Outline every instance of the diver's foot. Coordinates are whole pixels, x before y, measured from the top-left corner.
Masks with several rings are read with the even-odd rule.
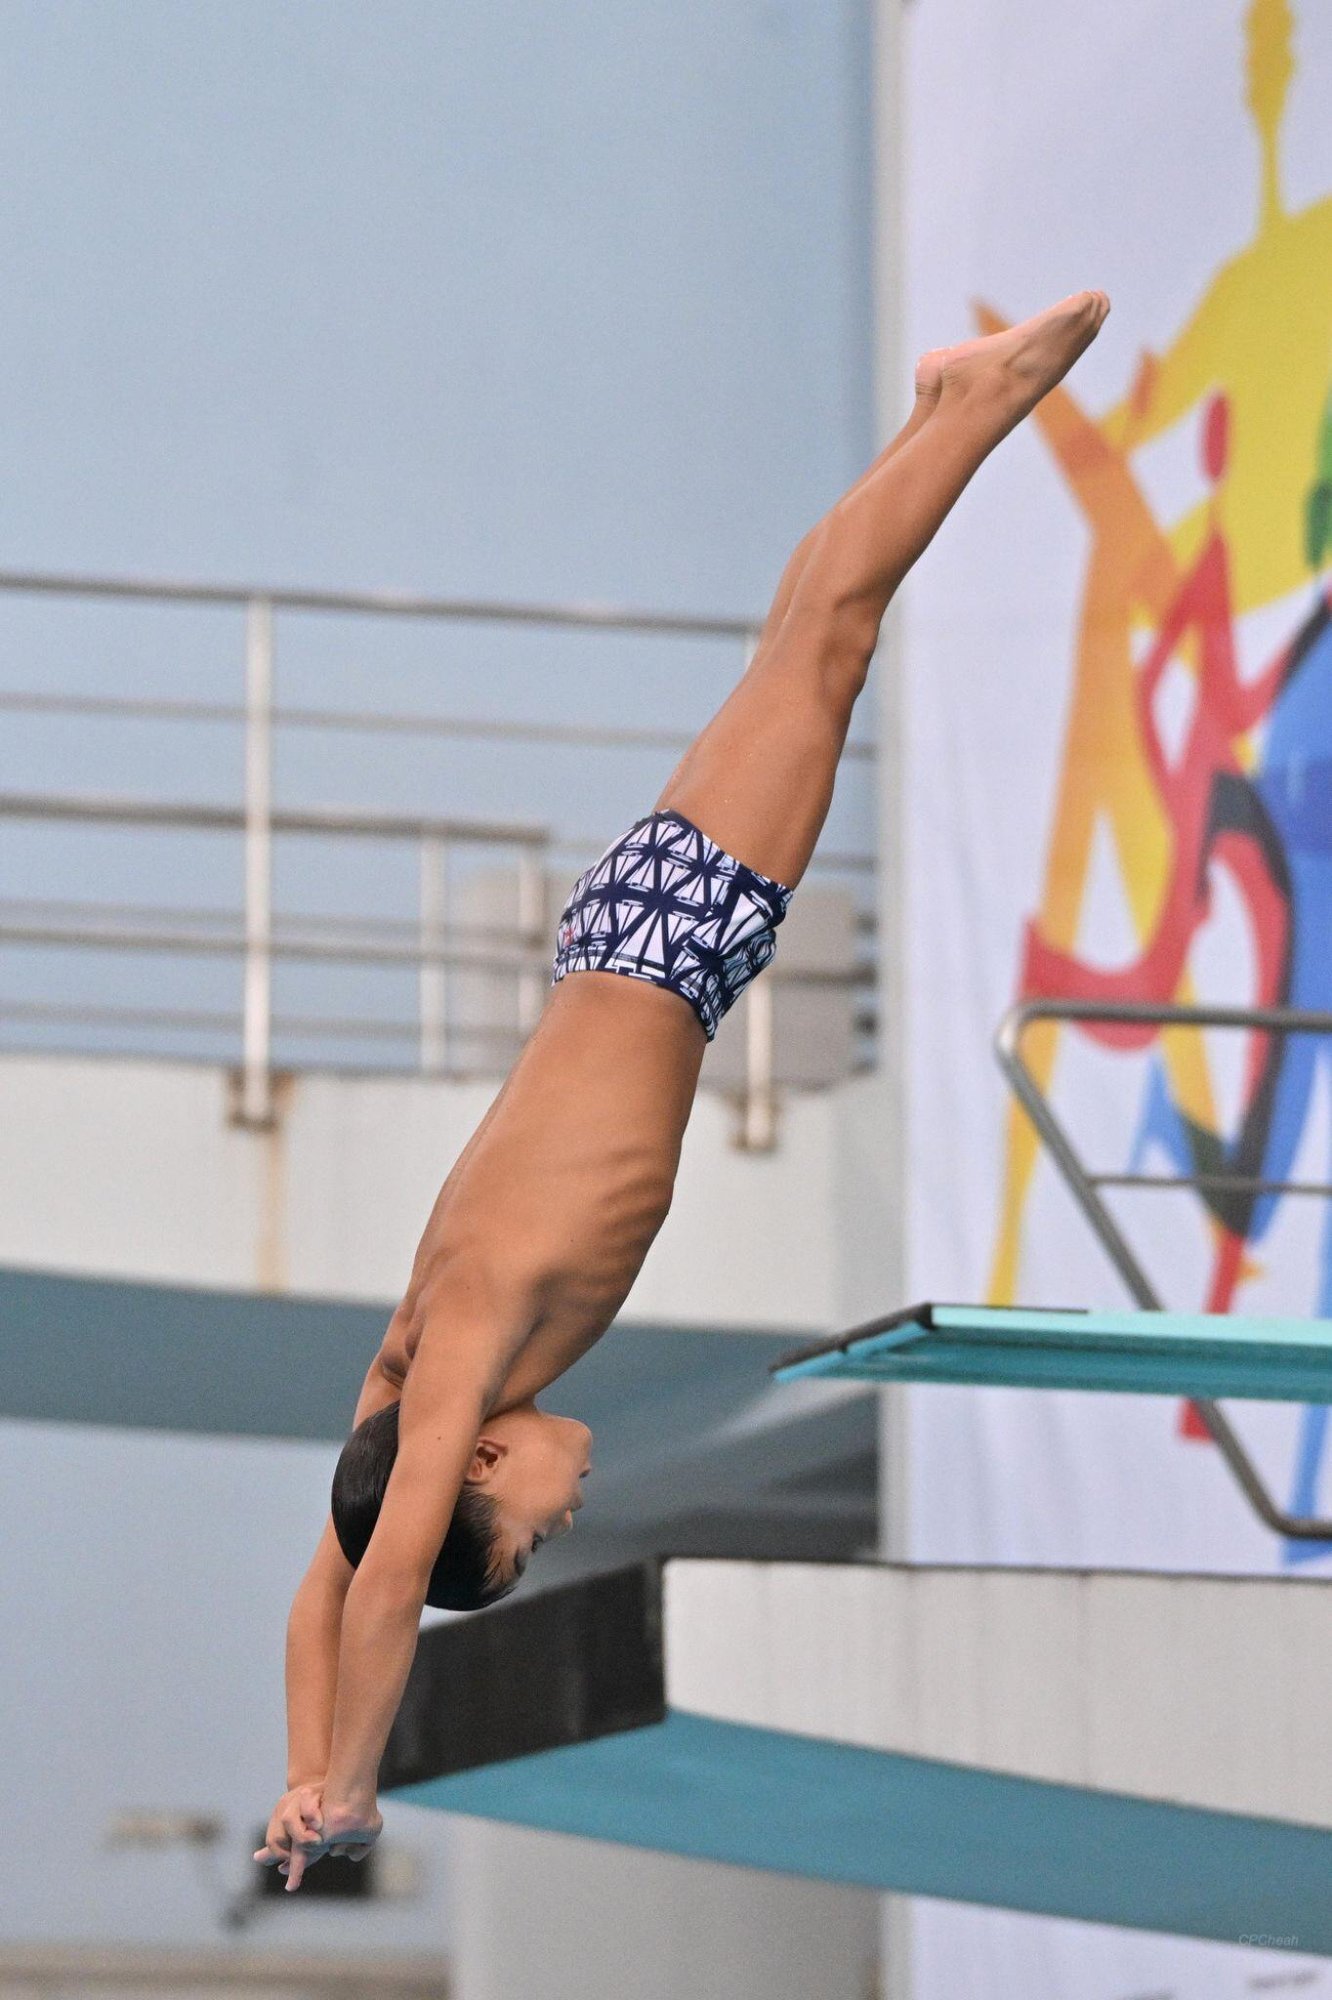
[[[948,348],[939,348],[928,352],[918,359],[915,369],[915,386],[916,410],[925,414],[937,404],[943,385],[943,364],[949,352]]]
[[[917,367],[917,391],[951,396],[986,391],[1002,405],[1009,424],[1020,420],[1059,382],[1098,333],[1110,308],[1109,296],[1099,291],[1083,291],[1004,331],[924,355]]]

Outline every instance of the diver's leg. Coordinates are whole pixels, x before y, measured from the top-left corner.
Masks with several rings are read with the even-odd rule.
[[[803,873],[827,813],[854,702],[863,687],[887,604],[988,453],[1059,380],[1094,337],[1109,307],[1103,294],[1084,292],[1005,332],[943,351],[941,360],[921,363],[931,406],[925,419],[818,524],[775,631],[757,650],[743,678],[678,766],[658,801],[658,810],[676,809],[740,861],[791,887]]]
[[[842,498],[841,505],[870,480],[908,440],[915,435],[937,406],[941,383],[938,365],[947,350],[936,350],[922,358],[917,367],[914,404],[905,424]],[[787,561],[762,629],[756,650],[771,641],[785,616],[800,576],[822,528],[821,520],[804,537]]]

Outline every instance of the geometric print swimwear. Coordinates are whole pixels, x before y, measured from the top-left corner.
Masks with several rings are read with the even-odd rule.
[[[776,952],[775,927],[784,919],[793,891],[737,861],[683,816],[669,810],[652,814],[634,824],[576,883],[560,920],[552,984],[574,971],[591,970],[619,973],[669,988],[692,1004],[711,1042],[723,1015]]]

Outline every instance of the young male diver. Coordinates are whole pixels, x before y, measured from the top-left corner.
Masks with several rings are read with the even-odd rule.
[[[1096,335],[1110,307],[1105,294],[1087,290],[1002,333],[926,354],[917,365],[915,405],[903,430],[791,555],[747,671],[670,778],[655,807],[578,880],[559,923],[552,995],[508,1079],[444,1183],[419,1246],[407,1288],[366,1377],[334,1479],[330,1519],[292,1608],[287,1637],[288,1785],[255,1858],[284,1872],[290,1891],[323,1853],[366,1855],[378,1836],[377,1771],[413,1658],[423,1604],[477,1609],[508,1594],[541,1544],[570,1530],[590,1465],[591,1434],[583,1424],[540,1411],[534,1400],[600,1338],[615,1317],[666,1214],[704,1052],[726,1010],[775,953],[775,936],[823,826],[854,704],[864,685],[888,602],[987,455],[1063,376]]]

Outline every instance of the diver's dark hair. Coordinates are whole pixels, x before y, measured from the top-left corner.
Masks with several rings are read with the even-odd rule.
[[[507,1595],[513,1583],[501,1580],[497,1502],[475,1487],[464,1484],[429,1580],[425,1602],[435,1608],[475,1611]],[[355,1569],[369,1546],[398,1449],[398,1404],[397,1400],[366,1418],[351,1434],[341,1452],[333,1477],[331,1505],[333,1524],[343,1553]]]

